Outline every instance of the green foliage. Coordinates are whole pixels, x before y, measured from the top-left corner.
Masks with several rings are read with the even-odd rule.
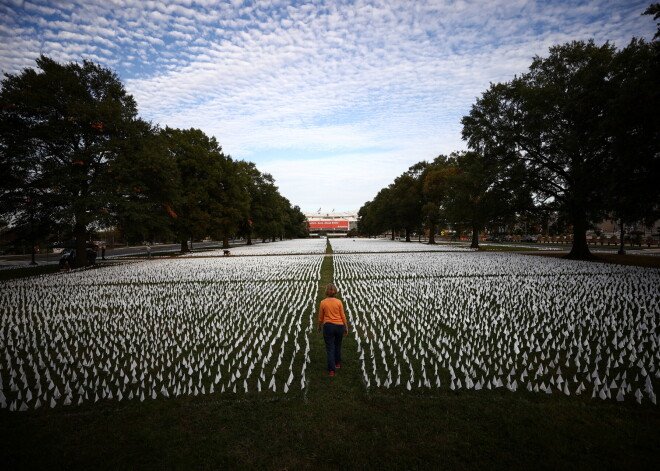
[[[109,170],[113,175],[114,181],[122,183],[115,188],[120,197],[110,212],[117,217],[105,219],[104,224],[107,228],[117,223],[126,239],[136,241],[153,240],[157,235],[161,238],[173,237],[174,233],[172,220],[174,213],[171,207],[176,207],[181,189],[179,171],[175,161],[169,157],[165,142],[159,134],[159,129],[141,121],[136,124],[130,136],[123,142],[125,149],[115,166]]]
[[[308,236],[308,228],[306,216],[302,212],[299,206],[290,206],[290,204],[286,211],[285,237],[290,238],[303,238]]]
[[[435,243],[435,235],[437,227],[444,221],[448,221],[442,207],[443,201],[447,195],[446,178],[446,174],[451,164],[446,156],[440,154],[432,163],[423,163],[421,176],[422,182],[422,205],[421,212],[424,225],[428,228],[430,245]]]
[[[519,165],[506,164],[496,159],[486,157],[473,152],[454,153],[448,157],[441,155],[432,162],[420,162],[396,179],[394,183],[381,191],[373,201],[365,204],[360,211],[360,230],[368,235],[375,235],[390,227],[404,227],[408,241],[411,230],[429,227],[430,243],[434,243],[435,227],[444,222],[459,228],[465,226],[473,229],[473,245],[478,246],[478,233],[487,224],[513,214],[525,205],[530,205],[529,189],[522,182],[523,168]]]
[[[373,236],[380,234],[388,230],[392,230],[392,237],[394,237],[394,232],[397,227],[395,212],[393,191],[390,186],[379,191],[373,201],[365,203],[358,213],[360,218],[358,226],[359,232],[364,235]]]
[[[444,197],[441,201],[447,219],[457,225],[462,224],[472,229],[472,247],[477,249],[480,231],[488,223],[516,212],[529,198],[529,194],[521,183],[520,170],[514,166],[507,165],[501,161],[472,152],[465,152],[452,154],[453,165],[445,167],[443,174]]]
[[[503,162],[524,164],[526,173],[526,182],[532,187],[542,206],[566,215],[573,227],[572,258],[590,258],[585,234],[588,224],[602,219],[613,207],[609,190],[613,180],[631,177],[640,170],[639,162],[657,162],[658,134],[657,118],[646,110],[658,109],[657,80],[649,46],[635,39],[629,48],[619,52],[609,43],[599,46],[592,41],[586,42],[577,41],[552,47],[548,57],[534,59],[528,72],[509,82],[492,85],[473,106],[469,115],[463,118],[463,135],[471,149]],[[635,93],[639,93],[645,112],[632,117],[637,111],[630,101]],[[626,152],[636,153],[641,147],[649,157],[640,160],[623,158]],[[649,190],[649,200],[657,202],[657,185]],[[625,189],[619,186],[619,192],[624,193]]]
[[[248,195],[245,189],[247,176],[241,173],[241,166],[223,153],[215,138],[206,136],[201,130],[195,129],[182,130],[166,127],[161,133],[167,153],[176,165],[178,178],[177,195],[174,199],[174,204],[172,217],[174,230],[182,242],[182,251],[188,251],[187,240],[192,236],[201,236],[210,234],[220,238],[236,233],[248,206]]]
[[[270,174],[260,172],[252,162],[239,162],[242,172],[247,176],[246,189],[250,203],[243,221],[241,233],[246,237],[250,246],[253,236],[262,238],[264,242],[269,238],[281,236],[284,230],[285,217],[283,213],[289,205],[279,194],[273,178]]]
[[[136,150],[135,131],[140,134],[146,125],[138,119],[135,101],[125,91],[117,76],[111,71],[91,62],[60,64],[42,55],[37,61],[37,69],[24,69],[20,74],[6,74],[1,84],[0,101],[0,166],[4,176],[0,188],[2,215],[19,224],[35,218],[48,220],[54,224],[73,227],[79,254],[84,254],[85,235],[93,225],[116,217],[116,209],[121,207],[129,190],[125,187],[126,181],[116,177],[122,164],[139,157],[141,153],[128,153]],[[78,264],[85,264],[85,256],[75,257]]]
[[[654,3],[656,4],[652,4],[641,14],[646,15],[653,15],[654,20],[659,20],[660,18],[660,3]],[[657,25],[658,26],[658,30],[654,36],[654,39],[660,39],[660,22],[658,22]]]
[[[660,53],[659,44],[651,45],[639,40],[633,40],[629,45],[618,53],[614,60],[614,71],[613,81],[618,84],[617,92],[608,105],[608,132],[611,136],[611,143],[614,160],[607,187],[607,203],[614,217],[627,224],[643,220],[650,226],[659,216],[657,177],[660,173],[660,159],[658,153],[660,138],[660,115],[657,108],[660,103]]]
[[[406,172],[395,179],[394,183],[390,187],[391,194],[393,199],[393,215],[396,226],[405,229],[406,241],[411,242],[410,236],[412,231],[419,228],[422,222],[422,187],[421,180],[412,172]]]
[[[138,118],[136,102],[126,92],[116,73],[91,62],[60,64],[42,55],[37,61],[37,69],[26,68],[20,74],[5,74],[0,93],[0,170],[4,176],[0,183],[0,217],[25,238],[38,231],[36,239],[56,229],[72,230],[79,253],[83,254],[88,231],[118,227],[126,240],[137,241],[178,237],[186,251],[188,238],[210,236],[226,240],[232,235],[254,231],[264,237],[301,237],[307,234],[305,216],[279,194],[271,176],[259,173],[254,164],[234,161],[224,153],[215,139],[196,129],[181,130],[168,128],[161,129]],[[76,257],[77,263],[85,264],[84,257]]]

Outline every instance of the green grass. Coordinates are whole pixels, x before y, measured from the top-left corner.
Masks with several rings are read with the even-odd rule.
[[[622,404],[575,397],[494,390],[428,393],[365,389],[360,376],[354,335],[349,334],[344,343],[344,363],[335,377],[328,377],[325,367],[325,350],[321,334],[314,329],[310,336],[311,362],[307,370],[308,386],[306,393],[282,394],[211,395],[152,401],[109,402],[17,413],[0,410],[0,454],[3,469],[263,469],[281,470],[390,469],[414,470],[441,469],[651,469],[660,455],[660,413],[657,406],[627,402]],[[324,286],[333,279],[333,258],[327,255],[322,263],[317,302],[324,298]]]
[[[59,266],[56,264],[47,264],[49,265],[28,266],[20,268],[15,268],[3,270],[0,270],[0,281],[4,281],[32,276],[54,273],[59,272]]]
[[[501,245],[503,246],[493,245],[480,245],[478,250],[488,252],[500,252],[504,251],[508,252],[525,251],[537,251],[540,249],[534,246],[524,247],[519,247],[509,246]]]
[[[37,412],[0,414],[0,449],[4,469],[406,469],[561,469],[648,469],[657,461],[659,412],[654,407],[573,400],[559,397],[500,391],[422,396],[411,394],[368,394],[355,389],[350,363],[334,378],[326,377],[323,365],[314,362],[307,401],[298,397],[261,400],[257,398],[231,401],[212,396],[119,405],[111,404]]]

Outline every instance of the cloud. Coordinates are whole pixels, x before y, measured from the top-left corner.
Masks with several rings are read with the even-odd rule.
[[[488,2],[473,0],[315,0],[304,3],[287,0],[255,0],[220,2],[213,0],[184,0],[165,2],[150,0],[33,0],[0,5],[0,68],[9,73],[34,64],[34,58],[42,52],[62,61],[88,58],[116,68],[130,93],[135,94],[142,116],[166,126],[197,127],[217,137],[227,152],[272,170],[287,197],[304,207],[332,204],[314,199],[340,197],[331,187],[310,186],[304,172],[316,176],[339,166],[349,177],[340,195],[349,209],[360,205],[413,163],[461,148],[460,119],[490,82],[504,81],[526,70],[534,55],[545,55],[550,45],[577,39],[611,40],[622,46],[635,34],[651,38],[656,27],[651,20],[640,15],[649,2],[637,0],[496,0]]]

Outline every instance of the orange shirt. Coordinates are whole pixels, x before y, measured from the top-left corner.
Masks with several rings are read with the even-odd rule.
[[[329,323],[339,325],[347,325],[347,320],[344,311],[342,302],[338,299],[333,297],[328,297],[320,302],[320,306],[318,320],[319,324]]]

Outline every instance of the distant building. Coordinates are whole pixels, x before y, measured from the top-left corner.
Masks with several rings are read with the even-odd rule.
[[[656,220],[649,228],[644,223],[640,222],[632,224],[624,224],[625,233],[636,232],[641,234],[645,237],[657,236],[660,232],[660,220]],[[606,235],[614,235],[619,236],[621,228],[619,220],[607,219],[595,225],[596,229]]]
[[[357,230],[358,214],[358,210],[353,211],[335,212],[303,212],[308,219],[309,236],[319,236],[320,231],[330,236],[345,236],[352,228]]]

